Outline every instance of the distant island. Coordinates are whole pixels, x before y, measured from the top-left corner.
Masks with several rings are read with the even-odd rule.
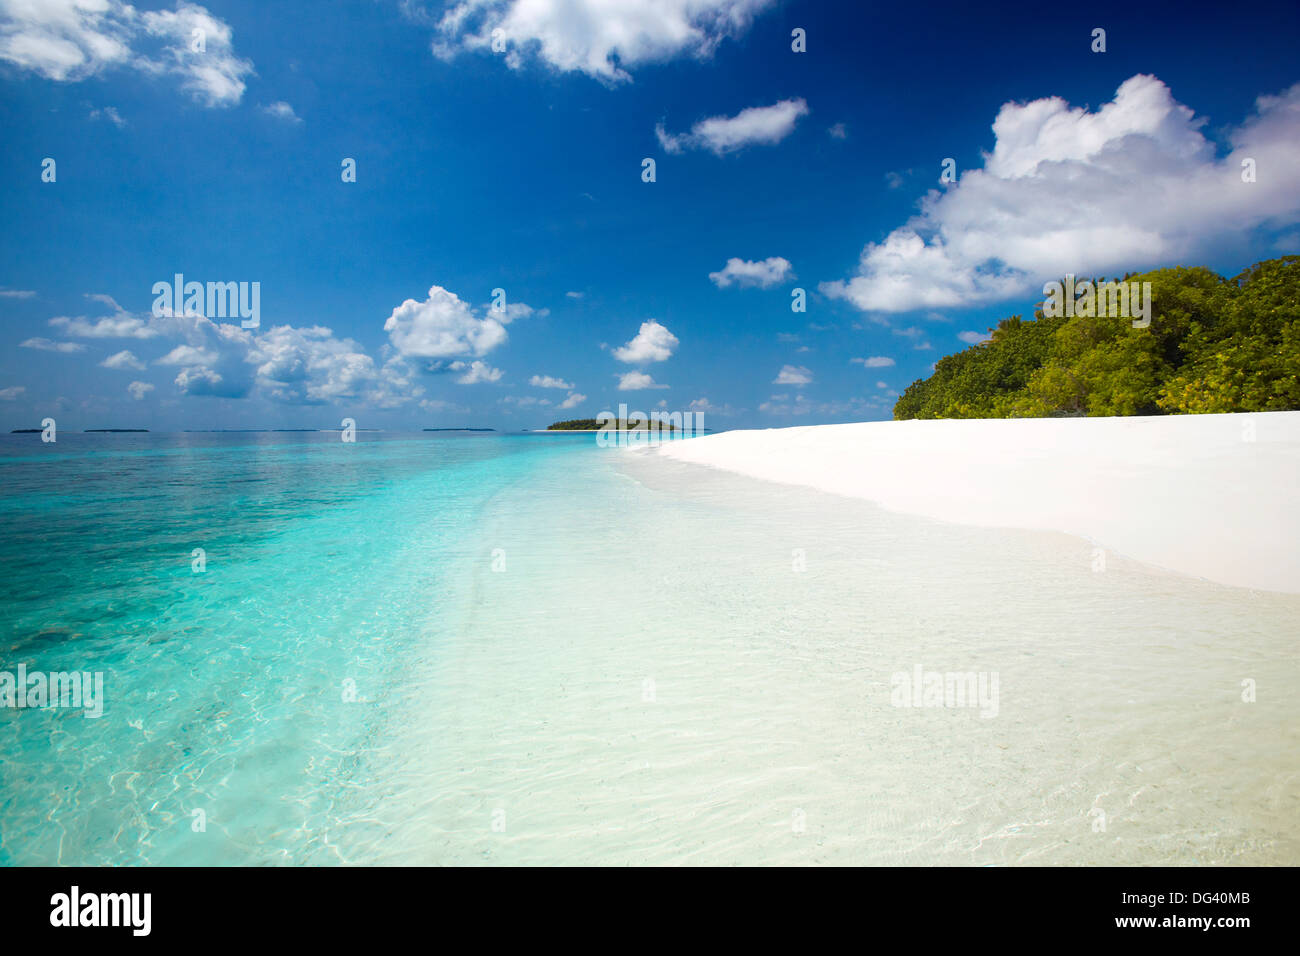
[[[182,432],[188,434],[207,434],[211,433],[220,434],[230,433],[235,434],[260,433],[315,433],[322,430],[315,428],[231,428],[229,429],[183,429]]]
[[[83,433],[147,433],[150,429],[112,428],[107,428],[103,429],[85,429]],[[39,428],[29,428],[25,429],[15,429],[11,430],[10,434],[21,434],[42,433],[43,429]]]
[[[576,419],[552,423],[545,431],[600,431],[606,429],[629,430],[648,429],[648,423],[639,420],[630,425],[626,420],[615,421],[611,419],[603,422],[596,419]],[[678,426],[665,422],[656,422],[660,431],[676,431]]]
[[[1229,280],[1204,267],[1162,269],[1124,277],[1130,289],[1149,282],[1141,324],[1096,306],[1082,310],[1072,300],[1076,288],[1090,307],[1094,282],[1071,278],[1063,314],[1046,315],[1039,307],[1032,322],[1015,315],[1001,321],[986,341],[938,360],[930,377],[915,381],[903,392],[892,410],[895,420],[916,419],[1163,415],[1300,410],[1300,256],[1291,255],[1258,263]]]

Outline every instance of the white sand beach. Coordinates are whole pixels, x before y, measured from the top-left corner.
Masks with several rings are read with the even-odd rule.
[[[1256,441],[1233,450],[1242,420],[885,423],[732,433],[671,444],[660,454],[610,449],[575,455],[499,492],[466,555],[466,581],[454,589],[456,625],[406,669],[383,710],[395,715],[357,773],[368,785],[346,789],[331,812],[343,822],[320,843],[321,860],[363,863],[568,864],[1293,865],[1299,860],[1300,700],[1288,692],[1300,677],[1294,646],[1300,596],[1217,584],[1109,552],[1101,570],[1088,541],[1055,531],[979,527],[884,509],[864,495],[965,521],[1070,527],[1174,566],[1183,557],[1167,536],[1219,528],[1228,554],[1217,566],[1264,585],[1255,551],[1286,544],[1284,508],[1296,514],[1279,470],[1295,466],[1297,416],[1258,416]],[[899,699],[917,672],[988,679],[989,701]],[[492,569],[494,550],[509,556],[505,570]],[[760,480],[740,470],[828,490]]]
[[[660,446],[657,454],[680,461],[873,501],[888,509],[960,524],[1067,532],[1090,540],[1098,547],[1144,563],[1230,585],[1300,594],[1300,411],[1253,414],[1110,418],[895,421],[728,432]]]

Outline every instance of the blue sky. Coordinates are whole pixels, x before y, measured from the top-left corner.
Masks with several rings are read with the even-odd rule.
[[[107,0],[0,0],[0,214],[5,224],[0,261],[0,428],[32,427],[48,414],[64,428],[326,427],[353,416],[361,427],[535,427],[612,408],[703,410],[710,427],[758,427],[888,418],[896,393],[1005,315],[1028,314],[1053,276],[1202,263],[1231,275],[1258,259],[1300,251],[1299,13],[1293,2],[1198,14],[1185,5],[1041,5],[783,3],[760,0],[610,0],[597,22],[586,0],[450,4],[401,2],[136,4]],[[181,272],[187,280],[260,282],[260,327],[196,315],[153,315],[153,285]],[[939,183],[943,159],[955,159],[957,183]],[[791,312],[792,289],[806,290],[807,312]],[[342,159],[356,159],[356,182],[342,182]],[[1095,27],[1106,29],[1106,52],[1091,51]],[[1241,159],[1255,160],[1256,181],[1242,182]],[[794,29],[806,30],[806,53],[791,50]],[[655,182],[642,182],[643,159],[655,159]],[[41,182],[45,158],[55,159],[55,182]],[[493,289],[504,289],[505,312],[493,310]]]

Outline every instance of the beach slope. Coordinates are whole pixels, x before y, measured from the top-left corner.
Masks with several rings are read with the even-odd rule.
[[[1066,532],[1087,538],[1099,547],[1159,567],[1228,585],[1300,594],[1300,411],[1250,414],[1107,418],[888,421],[728,432],[659,446],[658,455],[775,482],[806,486],[841,495],[869,499],[888,509],[960,524]]]

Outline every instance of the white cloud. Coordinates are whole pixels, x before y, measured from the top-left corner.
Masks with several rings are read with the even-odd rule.
[[[351,339],[337,339],[329,328],[321,326],[297,327],[283,325],[274,327],[237,345],[243,349],[242,361],[253,368],[254,384],[272,399],[292,404],[324,404],[345,401],[362,401],[382,407],[390,407],[423,391],[413,386],[411,371],[399,356],[381,367]]]
[[[842,122],[838,122],[828,128],[828,134],[833,138],[842,140],[847,138],[847,133],[846,125]]]
[[[138,315],[125,312],[110,296],[87,296],[114,309],[114,314],[104,318],[57,318],[50,321],[68,334],[88,338],[161,338],[173,343],[169,351],[153,364],[180,367],[174,383],[184,394],[242,398],[255,394],[284,404],[313,405],[342,402],[389,408],[420,398],[424,393],[404,355],[394,354],[381,366],[353,340],[336,338],[329,327],[277,325],[259,330],[245,330],[235,323],[215,322],[201,315]],[[108,368],[141,370],[143,363],[129,350],[111,355],[100,364]]]
[[[642,323],[636,336],[624,345],[613,352],[614,357],[620,361],[631,364],[637,364],[668,359],[679,344],[679,340],[666,327],[652,319]]]
[[[183,369],[175,377],[174,384],[183,392],[193,395],[219,395],[223,397],[238,397],[237,395],[221,389],[224,379],[219,373],[212,369],[200,366]]]
[[[0,59],[55,81],[78,81],[119,65],[157,76],[166,75],[178,78],[182,89],[207,106],[229,106],[239,102],[245,89],[244,77],[253,72],[253,64],[234,55],[231,28],[201,6],[181,0],[172,11],[141,11],[119,0],[0,0]],[[202,31],[204,51],[193,51],[194,30]]]
[[[873,356],[864,358],[852,358],[849,362],[861,364],[867,368],[876,368],[893,366],[896,364],[893,358],[885,356]]]
[[[147,366],[129,350],[124,350],[107,357],[99,364],[105,368],[121,370],[132,370],[143,371]]]
[[[154,390],[155,386],[151,384],[139,381],[133,381],[127,386],[127,390],[135,400],[141,400],[145,397],[147,393]]]
[[[637,371],[630,371],[619,376],[618,391],[624,391],[668,388],[667,385],[655,383],[649,374]]]
[[[714,116],[696,123],[689,133],[670,134],[661,122],[655,129],[656,136],[662,148],[668,153],[677,154],[689,148],[703,148],[720,155],[757,144],[776,144],[793,132],[798,119],[809,112],[806,102],[801,98],[784,100],[770,106],[746,108],[734,117]]]
[[[33,291],[27,290],[10,290],[0,289],[0,298],[5,298],[26,299],[34,297],[37,294]]]
[[[467,363],[461,361],[453,362],[448,366],[451,370],[465,372],[457,380],[458,384],[467,385],[499,381],[503,375],[503,371],[478,360]]]
[[[288,103],[284,101],[277,101],[270,104],[260,107],[262,113],[277,119],[294,124],[302,123],[302,119],[296,114],[292,106]]]
[[[957,338],[965,343],[973,345],[991,340],[991,334],[987,332],[982,333],[974,331],[962,331],[957,334]]]
[[[533,309],[521,303],[514,303],[499,311],[488,310],[482,317],[476,316],[470,305],[445,288],[435,285],[430,288],[427,299],[420,301],[408,299],[392,311],[384,326],[394,347],[403,355],[426,358],[444,358],[466,355],[480,356],[504,343],[508,338],[505,326],[516,318],[533,314]]]
[[[102,109],[93,109],[89,114],[90,119],[104,119],[110,122],[119,129],[124,128],[127,124],[126,120],[121,116],[115,107],[111,106],[107,106]]]
[[[802,386],[813,382],[813,376],[810,370],[805,367],[798,367],[790,365],[784,365],[772,384]]]
[[[0,389],[0,400],[9,401],[18,399],[27,389],[23,386],[13,386]]]
[[[587,395],[575,392],[571,392],[564,400],[556,406],[557,409],[562,410],[570,409],[587,400]]]
[[[463,49],[491,52],[494,33],[505,45],[505,63],[514,70],[524,65],[525,57],[533,54],[554,69],[564,72],[579,71],[609,84],[631,79],[627,68],[667,60],[679,55],[708,56],[725,37],[741,35],[749,26],[754,16],[772,4],[773,0],[461,0],[450,5],[437,23],[438,37],[433,44],[434,54],[447,60]]]
[[[877,381],[875,386],[879,389],[888,389],[889,385],[883,381]]]
[[[565,296],[572,299],[579,300],[583,298],[585,294],[579,291],[566,291]]]
[[[84,344],[72,342],[56,342],[46,338],[38,337],[32,337],[20,343],[20,347],[62,353],[76,353],[85,351],[86,347]]]
[[[863,251],[857,273],[848,280],[821,284],[825,294],[846,299],[863,310],[889,312],[971,305],[1039,291],[1045,281],[1067,274],[1107,274],[1171,262],[1209,259],[1218,243],[1241,240],[1257,229],[1280,230],[1300,219],[1300,83],[1277,96],[1259,96],[1254,115],[1228,133],[1229,149],[1221,158],[1201,130],[1205,121],[1174,99],[1169,89],[1155,77],[1139,74],[1122,83],[1113,100],[1094,111],[1072,107],[1059,97],[1003,105],[993,125],[996,144],[981,168],[967,171],[944,191],[930,190],[917,216]],[[1242,182],[1242,160],[1256,160],[1257,182]]]
[[[217,352],[188,345],[178,345],[167,354],[154,360],[154,364],[159,365],[183,366],[188,365],[208,365],[216,362],[219,357]]]
[[[530,386],[545,388],[553,388],[569,390],[573,389],[573,384],[548,375],[533,375],[529,381]]]
[[[49,324],[61,330],[65,335],[84,338],[127,338],[146,339],[158,336],[159,332],[149,324],[147,318],[120,311],[113,315],[99,318],[75,317],[56,317],[49,320]]]
[[[687,405],[690,411],[701,413],[707,413],[711,415],[731,416],[736,414],[736,410],[729,405],[718,406],[709,401],[708,397],[702,397],[692,401]]]
[[[772,257],[759,261],[749,261],[734,257],[728,259],[723,269],[709,274],[709,278],[721,289],[732,285],[768,288],[792,277],[792,267],[789,261],[781,257]]]

